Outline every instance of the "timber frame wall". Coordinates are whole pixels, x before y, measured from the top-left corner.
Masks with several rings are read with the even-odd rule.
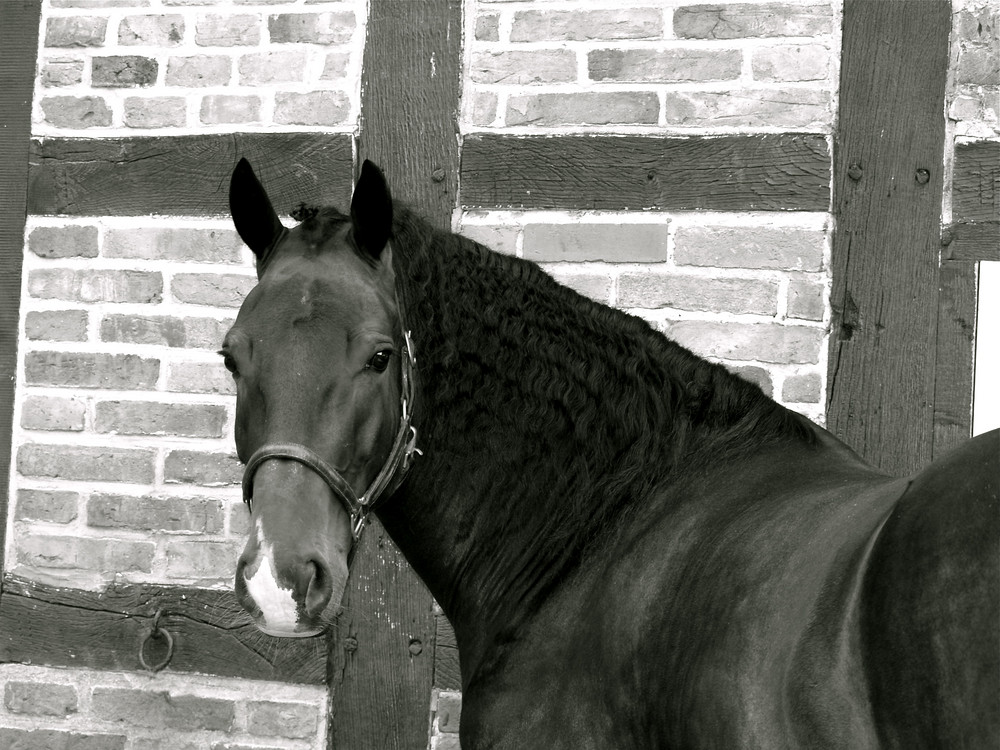
[[[904,14],[895,0],[845,0],[840,112],[832,156],[825,137],[809,134],[677,139],[650,136],[468,137],[460,141],[457,118],[462,56],[462,6],[459,0],[372,1],[363,70],[361,125],[356,144],[349,135],[276,134],[117,139],[114,144],[29,138],[40,0],[4,0],[0,14],[0,108],[7,118],[0,139],[0,421],[0,476],[8,477],[25,211],[38,214],[217,215],[227,211],[219,183],[239,155],[250,155],[281,212],[300,200],[346,205],[359,157],[380,162],[397,191],[440,226],[449,226],[455,206],[476,208],[826,210],[832,205],[838,222],[833,251],[834,279],[828,410],[829,428],[883,468],[900,473],[922,464],[969,433],[976,260],[1000,258],[995,210],[998,151],[991,145],[962,147],[955,158],[954,224],[941,233],[943,105],[951,6],[949,0],[913,3]],[[427,700],[433,683],[457,688],[457,656],[445,623],[435,621],[429,595],[393,547],[371,532],[359,554],[348,595],[349,612],[363,612],[377,593],[393,619],[419,634],[407,644],[397,643],[387,625],[346,617],[324,663],[321,642],[288,643],[267,658],[253,650],[247,628],[224,630],[204,615],[205,606],[231,595],[165,586],[120,586],[101,593],[61,590],[17,579],[5,579],[0,599],[0,661],[124,670],[140,669],[135,652],[118,648],[122,641],[135,642],[160,607],[170,613],[165,623],[178,642],[172,670],[331,684],[331,747],[423,747],[427,736]],[[305,184],[287,178],[295,164],[317,164],[338,182]],[[362,628],[367,642],[376,642],[374,665],[351,658],[349,644]],[[150,176],[166,164],[191,192]],[[7,482],[0,482],[0,529],[6,528]]]
[[[1000,166],[995,142],[959,147],[954,164],[955,225],[942,229],[945,139],[945,102],[951,22],[951,0],[931,0],[903,5],[887,0],[846,0],[844,10],[839,120],[835,134],[833,211],[837,222],[833,246],[833,280],[827,416],[828,428],[881,468],[896,474],[912,472],[970,435],[975,315],[975,262],[1000,258],[1000,235],[993,192]]]

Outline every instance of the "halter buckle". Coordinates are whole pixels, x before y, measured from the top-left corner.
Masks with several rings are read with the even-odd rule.
[[[402,461],[402,469],[404,472],[409,469],[413,459],[414,454],[422,456],[424,452],[416,447],[418,436],[417,430],[414,426],[409,425],[411,435],[407,443]]]
[[[367,510],[362,510],[351,514],[351,527],[352,537],[355,544],[359,541],[364,528],[367,516]]]

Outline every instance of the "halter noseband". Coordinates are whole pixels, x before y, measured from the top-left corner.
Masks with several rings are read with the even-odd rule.
[[[283,459],[295,461],[309,468],[322,478],[350,515],[352,536],[355,543],[359,540],[369,513],[395,492],[402,483],[411,465],[413,456],[422,452],[416,447],[417,429],[411,425],[414,390],[413,373],[415,359],[409,331],[404,331],[404,344],[401,360],[401,414],[399,427],[390,453],[378,474],[362,496],[358,497],[351,486],[338,471],[312,450],[297,443],[274,443],[262,445],[248,460],[242,480],[243,500],[252,511],[253,477],[262,463],[272,459]]]

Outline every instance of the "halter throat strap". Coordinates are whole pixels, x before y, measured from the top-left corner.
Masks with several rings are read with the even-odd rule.
[[[311,449],[296,443],[270,443],[262,446],[252,454],[245,468],[242,481],[243,500],[252,511],[253,483],[256,472],[264,462],[274,459],[292,460],[305,466],[320,476],[349,514],[353,539],[355,543],[360,539],[368,514],[378,507],[395,492],[405,479],[412,463],[413,455],[422,453],[416,446],[417,432],[412,423],[412,407],[414,395],[414,377],[415,359],[409,331],[404,331],[404,348],[401,354],[401,413],[399,426],[389,455],[376,476],[363,495],[359,497],[346,479],[331,465]]]

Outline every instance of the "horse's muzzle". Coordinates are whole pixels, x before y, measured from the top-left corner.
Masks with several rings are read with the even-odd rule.
[[[337,604],[333,602],[334,595],[341,596],[347,575],[346,560],[341,562],[341,576],[336,576],[330,564],[316,555],[294,561],[275,558],[271,545],[258,543],[252,538],[238,561],[234,588],[237,598],[246,611],[251,614],[258,629],[267,634],[282,637],[305,637],[320,634],[332,620],[334,615],[329,610]]]

